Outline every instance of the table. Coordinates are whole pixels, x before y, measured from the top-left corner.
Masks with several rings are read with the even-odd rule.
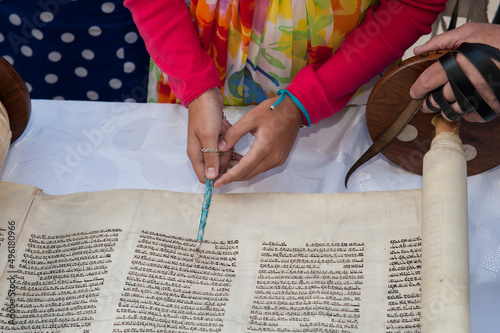
[[[31,118],[25,133],[12,145],[0,174],[0,180],[38,186],[47,193],[55,195],[76,192],[126,188],[143,188],[195,193],[203,193],[204,185],[198,182],[186,154],[187,111],[179,105],[72,101],[33,100]],[[216,193],[267,192],[328,193],[418,189],[422,186],[421,176],[409,173],[392,164],[384,156],[378,156],[358,169],[350,179],[348,188],[343,187],[346,172],[371,143],[364,119],[366,93],[353,99],[346,110],[310,128],[301,129],[296,143],[285,165],[262,174],[249,181],[234,183],[216,191]],[[500,166],[480,175],[468,177],[472,328],[474,332],[497,332],[500,325],[500,210]],[[230,122],[236,122],[250,107],[229,107],[224,111]],[[253,139],[247,134],[236,147],[237,152],[246,153]]]

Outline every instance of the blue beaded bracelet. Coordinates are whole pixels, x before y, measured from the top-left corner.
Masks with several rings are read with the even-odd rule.
[[[303,105],[295,96],[285,89],[281,89],[276,93],[281,96],[279,98],[270,108],[270,110],[272,110],[286,98],[286,95],[288,95],[294,103],[300,110],[304,117],[306,118],[307,122],[307,127],[310,127],[311,123],[310,115],[309,115],[307,111]]]

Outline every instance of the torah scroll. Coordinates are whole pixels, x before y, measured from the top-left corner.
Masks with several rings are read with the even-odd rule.
[[[116,190],[51,196],[32,186],[0,182],[0,332],[32,331],[38,329],[42,332],[112,332],[121,333],[144,330],[152,331],[245,333],[269,332],[322,333],[404,332],[465,332],[470,329],[468,296],[467,205],[463,154],[456,136],[446,133],[437,137],[426,159],[423,190],[321,194],[277,193],[219,194],[214,196],[204,242],[198,260],[193,260],[202,196],[198,194],[147,190]],[[424,220],[423,250],[421,244],[422,216]]]

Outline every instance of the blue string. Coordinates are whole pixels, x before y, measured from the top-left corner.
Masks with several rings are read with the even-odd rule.
[[[310,127],[311,123],[311,118],[303,104],[298,100],[295,96],[285,89],[282,89],[277,92],[278,95],[280,95],[279,99],[274,103],[271,109],[273,109],[283,101],[286,97],[286,95],[288,95],[294,103],[300,110],[302,114],[303,114],[307,121],[307,127]]]

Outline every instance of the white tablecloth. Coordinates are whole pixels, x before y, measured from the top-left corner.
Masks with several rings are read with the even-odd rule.
[[[198,182],[186,154],[187,111],[180,105],[33,100],[31,117],[27,130],[11,147],[0,175],[0,180],[35,185],[49,194],[59,194],[120,188],[141,188],[200,193],[204,191],[204,185]],[[395,166],[379,155],[356,171],[350,180],[348,190],[343,186],[346,172],[371,143],[364,120],[364,98],[354,100],[353,105],[346,110],[310,128],[301,129],[298,139],[285,165],[258,176],[250,181],[231,184],[215,193],[256,192],[289,192],[312,193],[421,189],[421,176],[412,174]],[[499,332],[500,321],[500,167],[469,178],[470,254],[472,318],[473,332]],[[228,108],[225,112],[231,123],[240,118],[248,108]],[[244,153],[253,141],[249,134],[236,146],[237,152]]]

